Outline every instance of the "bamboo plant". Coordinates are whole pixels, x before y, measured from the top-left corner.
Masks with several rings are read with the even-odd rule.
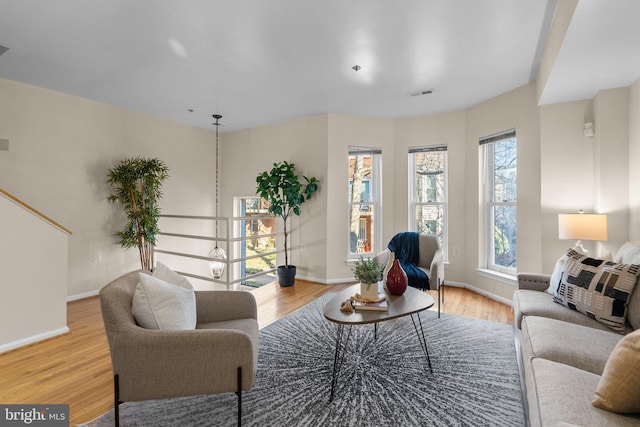
[[[119,243],[123,248],[137,247],[139,252],[141,268],[153,271],[153,249],[156,243],[156,236],[159,231],[158,226],[159,212],[158,201],[162,196],[161,186],[163,182],[168,176],[168,168],[164,162],[156,158],[143,158],[137,157],[122,160],[117,166],[109,170],[107,183],[113,187],[113,192],[108,198],[110,203],[120,202],[127,216],[127,222],[123,230],[115,234],[120,238]]]

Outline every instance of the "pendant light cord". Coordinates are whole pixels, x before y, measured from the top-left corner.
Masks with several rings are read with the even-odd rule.
[[[215,213],[216,217],[215,224],[215,248],[218,249],[218,221],[219,205],[218,201],[219,183],[219,134],[218,136],[219,120],[223,117],[218,114],[214,114],[213,117],[216,121],[214,124],[216,127],[216,149],[215,153],[216,157],[215,187]]]

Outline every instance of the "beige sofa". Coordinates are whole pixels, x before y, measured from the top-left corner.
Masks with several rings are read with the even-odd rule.
[[[522,367],[529,421],[531,426],[559,426],[563,425],[592,426],[640,426],[640,413],[628,414],[616,413],[594,407],[592,402],[610,354],[625,335],[615,332],[594,319],[556,303],[548,291],[551,275],[519,273],[518,278],[518,288],[513,295],[513,307],[515,316],[516,332],[519,337],[522,360]],[[637,285],[629,299],[627,320],[628,326],[627,333],[640,328],[640,292]],[[640,264],[640,242],[627,242],[618,252],[613,261],[622,264]]]

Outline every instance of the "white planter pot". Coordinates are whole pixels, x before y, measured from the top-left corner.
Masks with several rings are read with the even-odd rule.
[[[377,283],[370,284],[360,283],[360,295],[363,297],[367,298],[376,299],[378,298],[379,288],[379,282],[375,282]]]

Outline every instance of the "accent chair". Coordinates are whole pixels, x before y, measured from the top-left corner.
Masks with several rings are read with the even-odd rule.
[[[119,405],[124,402],[234,392],[238,398],[238,425],[241,425],[242,393],[253,386],[258,357],[258,333],[257,308],[254,296],[250,292],[238,291],[195,291],[197,322],[195,330],[172,330],[146,329],[138,326],[132,312],[132,302],[140,274],[148,274],[138,270],[121,276],[100,290],[100,302],[111,355],[114,378],[114,393],[115,425],[119,426]]]

